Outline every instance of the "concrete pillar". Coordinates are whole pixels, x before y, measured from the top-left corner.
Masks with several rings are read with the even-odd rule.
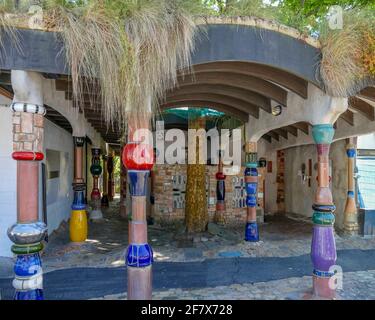
[[[85,198],[85,192],[86,186],[85,182],[83,178],[83,148],[85,141],[85,137],[73,137],[74,143],[74,179],[73,183],[74,197],[73,203],[71,209],[72,209],[70,223],[70,240],[73,242],[84,242],[87,238],[88,227],[87,224],[87,216]]]
[[[224,225],[225,223],[225,181],[226,177],[223,172],[222,151],[220,151],[219,158],[218,171],[216,174],[217,185],[216,186],[216,210],[214,218],[214,221],[218,224]]]
[[[335,291],[330,280],[334,274],[332,268],[335,264],[337,258],[333,224],[335,220],[334,212],[336,208],[333,202],[332,194],[329,185],[330,178],[329,175],[329,151],[334,135],[334,127],[330,124],[320,124],[313,126],[312,132],[314,140],[317,145],[318,159],[318,185],[313,206],[313,233],[311,249],[311,257],[314,269],[313,272],[313,292],[315,296],[331,299],[335,297]]]
[[[347,198],[344,213],[344,229],[345,233],[349,235],[353,235],[358,234],[359,227],[358,222],[358,218],[355,197],[355,187],[354,174],[356,154],[356,138],[350,138],[347,146],[348,168],[347,176],[348,178],[348,187]]]
[[[258,173],[257,168],[258,164],[257,159],[257,142],[247,142],[245,146],[245,155],[246,169],[244,174],[245,178],[247,197],[246,201],[247,205],[247,220],[245,234],[245,240],[249,242],[259,242],[259,235],[256,212],[257,206],[258,179]]]
[[[14,98],[11,107],[13,113],[13,159],[17,161],[17,223],[8,229],[8,236],[14,244],[11,249],[16,256],[16,260],[14,269],[15,277],[13,284],[15,291],[14,300],[43,300],[43,273],[40,252],[43,248],[42,241],[47,237],[47,226],[39,221],[38,210],[39,188],[39,162],[43,160],[44,119],[45,111],[43,100],[42,83],[42,77],[39,73],[16,70],[12,70],[11,75]]]
[[[101,211],[101,194],[99,188],[99,178],[102,173],[102,168],[100,164],[100,158],[101,152],[100,148],[93,147],[92,150],[92,164],[90,168],[90,171],[93,176],[93,189],[91,193],[92,209],[93,209],[90,214],[90,219],[93,220],[99,220],[103,218],[103,215]]]
[[[129,127],[129,141],[126,145],[122,154],[122,160],[128,172],[129,185],[132,205],[131,214],[129,221],[129,245],[127,250],[126,259],[128,279],[128,288],[127,292],[129,300],[150,300],[152,297],[152,274],[153,252],[147,238],[146,202],[148,178],[153,165],[153,146],[135,141],[133,135],[135,128]],[[140,124],[139,128],[149,128],[149,119],[145,119]]]
[[[109,207],[108,185],[108,176],[107,165],[108,157],[107,155],[103,155],[102,157],[103,163],[103,193],[101,201],[101,205],[104,209],[105,208]]]

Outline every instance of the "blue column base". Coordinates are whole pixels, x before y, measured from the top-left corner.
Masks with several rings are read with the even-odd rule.
[[[259,240],[259,235],[258,226],[256,222],[253,222],[249,223],[249,221],[246,225],[245,234],[245,241],[252,242],[258,242]]]
[[[34,289],[36,290],[22,291],[16,291],[15,293],[14,300],[44,300],[43,290],[41,289]]]

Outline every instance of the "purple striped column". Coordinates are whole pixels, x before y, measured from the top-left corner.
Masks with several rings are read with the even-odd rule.
[[[318,159],[318,185],[313,206],[314,213],[313,214],[313,233],[311,249],[311,257],[314,269],[313,272],[313,291],[315,296],[331,299],[335,297],[336,292],[331,279],[334,275],[332,268],[336,263],[337,258],[334,231],[334,223],[335,219],[334,212],[336,208],[333,202],[332,194],[329,185],[330,180],[329,173],[329,155],[330,145],[332,142],[334,134],[334,129],[332,125],[328,124],[322,124],[318,125],[314,125],[312,133],[314,140],[317,145]]]

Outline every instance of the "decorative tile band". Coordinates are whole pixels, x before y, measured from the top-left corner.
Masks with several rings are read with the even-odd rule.
[[[258,226],[256,222],[249,222],[246,224],[245,235],[245,240],[249,242],[255,242],[259,241],[259,237]]]
[[[319,124],[313,126],[312,133],[314,140],[316,144],[330,144],[332,143],[335,131],[332,124]]]
[[[11,250],[14,254],[19,255],[24,255],[31,254],[39,252],[43,249],[43,244],[41,243],[34,243],[36,244],[22,245],[13,245],[11,248]]]
[[[85,198],[84,190],[74,190],[74,197],[73,202],[71,208],[73,210],[84,210],[86,209]]]
[[[153,253],[152,249],[150,245],[146,243],[147,244],[130,244],[127,250],[126,257],[127,266],[130,267],[134,267],[139,268],[146,267],[152,265],[153,261]]]
[[[325,205],[317,204],[313,204],[312,208],[314,211],[327,212],[335,212],[336,208],[336,206],[332,204],[333,205]]]
[[[10,240],[17,245],[23,245],[34,244],[40,242],[45,239],[47,232],[47,227],[44,223],[40,222],[33,223],[23,224],[19,223],[15,224],[9,228],[7,233]]]
[[[32,253],[34,254],[18,255],[16,261],[14,268],[14,272],[16,276],[17,277],[28,278],[36,275],[42,273],[42,263],[40,258],[39,253]]]
[[[354,158],[356,155],[356,150],[354,149],[347,149],[347,156],[350,158]]]
[[[82,148],[84,145],[85,141],[85,137],[75,137],[77,136],[73,137],[74,146],[77,147],[78,147]]]
[[[146,194],[148,178],[150,173],[150,171],[132,170],[128,170],[129,184],[129,191],[132,197],[133,196],[145,196]]]
[[[313,271],[313,275],[318,277],[325,278],[331,278],[336,273],[327,271],[322,271],[315,269]]]
[[[16,291],[14,298],[14,300],[44,300],[43,290],[41,289],[35,289],[37,290],[23,291]]]
[[[18,151],[20,152],[14,152],[12,153],[12,157],[14,160],[21,161],[42,161],[44,158],[44,154],[40,152],[24,152]]]
[[[321,225],[327,225],[331,226],[334,224],[335,220],[335,215],[331,212],[323,212],[315,211],[312,219],[314,224]]]
[[[44,274],[40,273],[36,275],[29,278],[20,278],[16,277],[13,281],[12,284],[16,291],[31,291],[40,289],[41,291],[43,288],[43,275]]]
[[[154,157],[153,150],[152,146],[135,142],[131,142],[127,144],[123,150],[122,157],[123,163],[128,170],[146,171],[150,171],[153,166]]]
[[[44,115],[46,114],[46,110],[44,106],[39,105],[35,104],[23,103],[15,102],[10,105],[10,107],[13,112],[23,112],[37,114]]]

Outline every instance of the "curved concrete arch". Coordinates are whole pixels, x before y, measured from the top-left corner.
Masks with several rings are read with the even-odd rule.
[[[199,31],[195,41],[195,51],[192,56],[192,65],[220,61],[244,61],[274,67],[281,70],[286,70],[290,73],[309,82],[319,85],[319,71],[318,67],[321,56],[320,49],[315,47],[300,39],[275,30],[271,30],[257,26],[224,23],[220,24],[215,23],[204,26],[204,32]],[[10,70],[31,70],[44,73],[61,74],[70,74],[69,65],[65,59],[63,41],[57,32],[47,32],[38,30],[18,29],[17,33],[23,50],[18,50],[11,36],[4,34],[3,41],[3,58],[0,62],[0,68]]]
[[[290,90],[305,99],[307,98],[308,90],[308,81],[305,80],[289,72],[270,66],[250,62],[238,61],[218,61],[214,62],[195,65],[192,68],[194,74],[198,74],[204,72],[229,72],[246,75],[274,82]]]
[[[249,117],[248,113],[246,113],[235,108],[231,106],[223,104],[210,101],[188,101],[184,100],[184,101],[172,103],[167,103],[160,106],[160,109],[163,110],[179,107],[200,108],[204,107],[206,108],[208,107],[215,110],[229,114],[238,119],[244,122],[248,121],[248,117]]]
[[[177,88],[167,94],[166,98],[167,102],[170,97],[189,94],[191,95],[194,94],[206,93],[219,94],[245,101],[251,104],[258,106],[265,111],[271,112],[271,100],[264,96],[249,90],[244,89],[229,85],[221,85],[199,84],[193,84],[178,88]]]
[[[66,118],[69,122],[73,131],[71,135],[81,137],[88,136],[95,146],[99,146],[101,138],[99,133],[88,123],[83,114],[79,113],[77,109],[73,108],[73,102],[65,99],[65,94],[62,92],[57,92],[55,89],[55,85],[54,80],[48,79],[43,79],[44,102],[51,107],[57,111]]]
[[[206,26],[206,32],[207,36],[200,37],[195,46],[198,48],[193,55],[192,60],[193,64],[199,64],[217,61],[245,61],[274,67],[278,69],[285,70],[307,81],[322,87],[320,82],[319,73],[319,62],[321,58],[321,53],[320,49],[310,45],[303,41],[275,30],[268,30],[260,27],[231,24],[210,24]]]
[[[246,101],[220,94],[204,93],[196,93],[194,94],[176,95],[167,99],[166,103],[171,103],[189,101],[209,101],[222,104],[224,105],[228,105],[239,110],[251,115],[256,118],[259,118],[259,111],[258,107]]]
[[[250,90],[267,97],[283,105],[283,106],[287,106],[287,100],[288,92],[280,87],[272,83],[255,77],[238,74],[230,72],[207,72],[203,73],[200,73],[196,75],[192,75],[180,76],[178,80],[178,86],[181,88],[194,84],[228,85],[234,86],[246,90]]]
[[[328,96],[322,90],[311,84],[309,84],[309,92],[308,99],[305,100],[295,94],[288,95],[288,102],[289,108],[284,108],[282,112],[279,116],[274,116],[261,110],[258,121],[250,117],[249,116],[248,129],[248,137],[249,141],[256,142],[267,132],[300,122],[306,122],[312,125],[321,124],[334,124],[343,112],[344,113],[348,108],[348,99]]]

